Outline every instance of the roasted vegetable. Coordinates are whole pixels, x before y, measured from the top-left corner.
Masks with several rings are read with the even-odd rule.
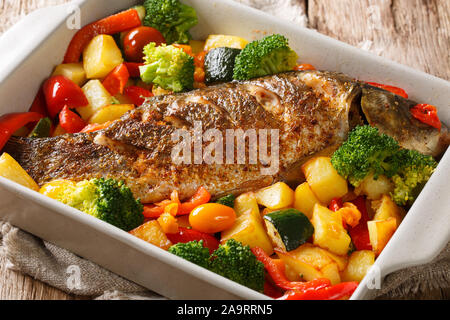
[[[222,232],[221,237],[221,243],[224,243],[230,239],[234,239],[240,242],[245,245],[249,245],[251,248],[255,247],[259,247],[263,249],[267,254],[271,255],[273,252],[273,247],[271,242],[264,228],[263,222],[260,216],[255,214],[251,209],[238,216],[233,226],[229,229]]]
[[[67,64],[61,64],[56,67],[52,75],[52,76],[61,75],[71,80],[79,86],[82,86],[86,81],[86,73],[85,71],[82,63],[69,63]]]
[[[88,45],[83,52],[83,64],[87,79],[98,79],[103,78],[109,74],[112,70],[123,62],[122,54],[115,41],[111,35],[97,35]]]
[[[15,182],[21,185],[31,189],[35,191],[39,191],[39,187],[35,181],[31,177],[20,165],[16,160],[12,158],[9,154],[5,152],[0,157],[0,176]]]
[[[151,220],[130,231],[129,233],[143,240],[161,248],[161,249],[168,250],[172,245],[171,241],[168,238],[162,229],[159,223],[155,220]]]
[[[89,122],[91,124],[95,123],[100,124],[107,123],[105,122],[113,121],[118,119],[127,112],[134,109],[134,105],[130,104],[114,104],[112,105],[106,106],[97,111],[97,112],[90,117]]]
[[[308,183],[304,182],[297,187],[295,191],[295,196],[294,207],[301,212],[305,214],[308,218],[312,217],[314,207],[316,203],[320,203],[316,196],[311,189]]]
[[[289,207],[293,205],[295,197],[295,193],[285,182],[279,182],[267,187],[260,190],[255,193],[258,204],[262,205],[270,209],[280,209]]]
[[[249,246],[244,245],[233,239],[229,239],[225,244],[220,245],[218,249],[211,255],[211,270],[216,273],[259,292],[263,291],[265,278],[264,273],[264,265],[256,259]]]
[[[56,199],[77,209],[118,227],[119,228],[128,231],[139,226],[144,222],[143,207],[140,201],[135,199],[131,191],[123,182],[119,182],[112,179],[102,179],[86,180],[79,182],[75,185],[67,185],[66,187]]]
[[[314,234],[314,227],[306,216],[296,209],[285,209],[277,211],[264,215],[264,219],[268,233],[272,240],[274,246],[284,251],[291,251],[303,244]]]
[[[207,51],[211,50],[215,48],[225,47],[239,49],[244,49],[248,42],[246,39],[240,37],[229,35],[209,35],[204,45],[204,46],[203,50]]]
[[[171,253],[200,266],[205,268],[209,268],[210,251],[203,245],[203,240],[200,241],[192,241],[185,243],[178,243],[170,247],[168,251]]]
[[[343,255],[347,254],[351,240],[350,236],[347,233],[343,226],[343,221],[339,211],[334,212],[323,206],[316,204],[314,208],[313,216],[311,221],[314,227],[314,244],[339,255]]]
[[[98,79],[87,81],[87,83],[81,88],[88,101],[89,105],[84,107],[76,108],[77,112],[81,115],[82,119],[86,121],[94,114],[101,109],[106,106],[113,104],[113,98]]]
[[[288,39],[283,36],[278,34],[274,34],[263,38],[264,39],[254,41],[248,44],[236,58],[234,70],[234,79],[239,80],[245,80],[292,70],[296,63],[298,56],[288,45]]]
[[[413,150],[405,150],[403,149],[397,153],[396,158],[398,163],[400,163],[399,168],[392,178],[394,185],[394,189],[392,193],[393,200],[399,205],[411,205],[417,197],[437,167],[437,163],[431,156],[427,156]]]
[[[49,137],[51,132],[52,124],[51,119],[47,117],[46,118],[42,118],[36,125],[33,129],[28,136],[31,138],[40,138]]]
[[[374,263],[375,259],[375,255],[373,251],[367,250],[363,250],[359,251],[356,251],[352,253],[350,257],[346,268],[342,274],[342,281],[356,281],[360,282],[364,277],[367,273],[370,268]]]
[[[241,51],[240,49],[224,47],[211,49],[206,55],[204,63],[205,75],[205,83],[209,84],[214,83],[232,81],[233,79],[233,73],[235,62],[236,57]]]
[[[179,92],[189,90],[193,88],[195,66],[193,57],[184,52],[181,48],[176,47],[172,45],[167,46],[163,45],[156,47],[154,42],[147,44],[144,49],[146,65],[140,67],[141,79],[146,83],[153,83],[162,88],[168,90],[175,92]]]
[[[232,194],[219,198],[216,202],[216,203],[231,207],[232,208],[234,208],[234,205],[236,197]]]
[[[188,43],[192,36],[189,33],[189,29],[196,25],[198,22],[197,15],[195,9],[189,6],[183,4],[177,0],[145,0],[143,5],[146,11],[146,15],[143,21],[143,25],[155,28],[161,32],[168,43]]]
[[[397,228],[398,223],[395,218],[391,217],[383,220],[377,220],[369,221],[367,224],[369,232],[370,242],[373,250],[377,256],[380,254],[394,233]]]
[[[308,161],[302,166],[302,170],[311,189],[321,203],[328,205],[332,199],[344,196],[348,191],[347,181],[341,176],[338,173],[333,167],[328,157],[315,157]]]

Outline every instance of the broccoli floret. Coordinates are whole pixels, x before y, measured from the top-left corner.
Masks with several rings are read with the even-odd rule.
[[[260,292],[263,291],[265,275],[264,274],[264,265],[256,259],[249,246],[245,246],[233,239],[229,239],[225,244],[219,246],[219,248],[212,254],[211,258],[210,269],[214,272],[238,283]]]
[[[152,42],[144,47],[144,51],[146,64],[140,67],[141,79],[147,83],[153,83],[162,88],[168,90],[175,92],[179,92],[193,89],[195,67],[193,58],[181,49],[171,45],[167,46],[163,45],[156,47],[155,43]]]
[[[376,180],[380,175],[385,175],[388,177],[392,177],[398,169],[400,163],[394,156],[399,150],[399,145],[394,139],[384,134],[380,134],[377,128],[366,125],[367,126],[359,126],[350,132],[348,139],[342,145],[332,156],[331,163],[340,175],[349,180],[352,185],[356,187],[371,173]]]
[[[233,194],[229,194],[231,195],[228,195],[218,199],[216,202],[217,203],[233,208],[234,208],[235,196]]]
[[[264,39],[253,41],[247,45],[236,58],[233,78],[236,80],[246,80],[267,75],[293,70],[298,58],[297,54],[289,47],[287,38],[279,34],[275,34],[262,38]]]
[[[391,195],[394,201],[399,205],[412,204],[427,182],[436,168],[437,167],[437,163],[432,156],[424,155],[414,150],[410,150],[402,149],[397,155],[398,162],[402,164],[397,173],[392,178],[394,185],[394,190]]]
[[[191,28],[198,23],[197,15],[195,9],[181,3],[177,0],[146,0],[143,5],[146,10],[146,15],[143,21],[143,25],[152,27],[160,31],[163,35],[167,43],[187,43],[192,38],[188,31]]]
[[[178,243],[170,247],[168,251],[171,253],[198,265],[205,268],[209,268],[210,253],[208,248],[204,247],[203,240],[199,241],[193,241],[185,243]]]
[[[132,230],[140,225],[144,222],[143,207],[139,199],[135,199],[130,189],[125,185],[123,181],[116,181],[112,179],[105,179],[101,178],[81,181],[74,185],[68,185],[66,189],[59,195],[58,200],[77,209],[100,219],[126,231]]]

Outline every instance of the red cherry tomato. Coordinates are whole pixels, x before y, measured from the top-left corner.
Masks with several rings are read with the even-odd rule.
[[[136,62],[143,62],[143,49],[148,43],[153,42],[158,46],[166,42],[162,34],[158,30],[151,27],[141,26],[142,27],[137,27],[129,31],[126,35],[123,41],[123,45],[125,57],[127,61]]]
[[[49,115],[53,118],[66,106],[69,108],[75,108],[80,107],[87,106],[89,103],[83,92],[79,86],[69,79],[63,76],[53,76],[47,80],[44,84],[43,88]]]

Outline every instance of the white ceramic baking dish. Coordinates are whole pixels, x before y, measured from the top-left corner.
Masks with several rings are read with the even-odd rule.
[[[168,253],[110,225],[0,177],[0,219],[8,221],[14,225],[90,260],[122,276],[170,298],[177,299],[267,299],[267,297],[205,270]],[[438,106],[440,118],[450,125],[450,83],[432,76],[392,62],[319,34],[314,31],[300,28],[288,22],[282,21],[256,10],[225,0],[182,0],[196,8],[199,18],[199,24],[193,31],[194,38],[201,39],[212,33],[220,33],[238,35],[250,39],[261,37],[265,33],[280,33],[289,37],[291,46],[299,53],[301,61],[310,63],[321,69],[340,71],[360,79],[387,83],[400,86],[407,90],[412,99]],[[27,110],[40,84],[50,74],[53,67],[61,62],[67,46],[75,30],[68,29],[66,21],[76,22],[75,8],[80,7],[82,25],[129,7],[138,1],[128,0],[79,0],[66,5],[39,10],[27,16],[0,38],[0,114]],[[438,254],[450,239],[450,188],[448,184],[450,169],[450,152],[446,152],[438,168],[385,249],[376,261],[373,274],[379,274],[381,278],[394,271],[406,267],[426,263]],[[351,299],[370,299],[373,295],[373,288],[377,281],[366,276]]]

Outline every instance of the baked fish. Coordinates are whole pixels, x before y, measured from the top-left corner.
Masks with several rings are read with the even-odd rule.
[[[443,126],[441,131],[422,123],[411,116],[409,109],[417,103],[365,84],[339,73],[315,71],[300,71],[274,75],[243,82],[230,82],[185,93],[153,97],[140,107],[129,112],[103,130],[91,133],[68,134],[52,138],[12,138],[5,148],[40,185],[56,179],[79,180],[102,177],[123,180],[143,203],[153,203],[168,198],[172,190],[178,190],[182,200],[191,197],[200,186],[204,186],[215,198],[228,193],[239,193],[268,186],[277,181],[301,181],[300,166],[310,157],[321,154],[329,155],[344,141],[352,127],[367,122],[399,141],[401,146],[435,156],[442,155],[450,141],[447,127]]]

